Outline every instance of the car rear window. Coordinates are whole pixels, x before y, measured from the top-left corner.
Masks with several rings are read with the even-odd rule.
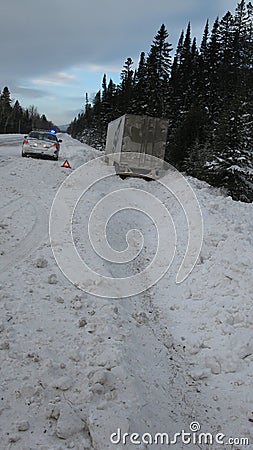
[[[30,132],[32,133],[29,133],[29,137],[32,138],[37,138],[38,140],[39,136],[38,133],[34,132]]]
[[[49,133],[32,132],[29,133],[29,138],[33,138],[41,140],[43,140],[43,139],[52,141],[57,142],[57,138],[56,136]]]
[[[49,134],[45,134],[44,137],[46,139],[54,141],[57,141],[57,137],[55,135]]]

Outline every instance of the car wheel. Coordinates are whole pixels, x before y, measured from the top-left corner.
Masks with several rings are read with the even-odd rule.
[[[22,157],[26,157],[27,155],[26,154],[22,152]]]

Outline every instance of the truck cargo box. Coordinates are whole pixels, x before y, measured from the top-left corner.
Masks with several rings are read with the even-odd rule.
[[[125,114],[108,124],[107,136],[105,153],[108,164],[115,166],[116,171],[119,175],[148,176],[155,179],[163,168],[168,126],[168,122],[163,119],[143,115]]]

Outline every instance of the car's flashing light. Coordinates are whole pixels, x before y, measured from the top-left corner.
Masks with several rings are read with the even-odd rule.
[[[56,131],[53,129],[51,129],[50,132],[52,134],[56,134]]]

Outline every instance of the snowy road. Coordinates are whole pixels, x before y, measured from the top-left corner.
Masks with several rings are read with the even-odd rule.
[[[61,184],[75,168],[101,154],[64,134],[59,162],[21,157],[22,135],[0,136],[1,217],[0,222],[0,419],[1,450],[59,450],[71,448],[78,450],[131,449],[135,448],[162,449],[169,445],[154,442],[155,433],[164,432],[173,440],[174,433],[189,432],[192,421],[199,422],[202,433],[212,433],[213,445],[202,442],[186,444],[179,435],[174,449],[190,448],[219,450],[225,447],[214,438],[220,432],[226,435],[224,442],[230,438],[248,438],[251,445],[246,446],[238,440],[226,447],[235,450],[253,447],[252,384],[253,377],[252,234],[252,205],[234,202],[206,184],[189,178],[201,204],[205,225],[204,243],[196,268],[183,284],[175,285],[175,276],[186,243],[184,219],[174,200],[155,182],[147,183],[138,179],[123,180],[113,177],[97,184],[80,203],[76,209],[73,222],[73,236],[80,255],[94,269],[117,278],[141,271],[155,252],[155,230],[150,221],[127,209],[108,226],[108,239],[114,249],[122,250],[128,228],[144,229],[145,244],[142,254],[131,264],[118,266],[98,258],[89,244],[85,222],[95,204],[111,191],[124,188],[146,189],[168,206],[174,217],[180,242],[175,262],[159,283],[141,294],[121,300],[98,298],[79,290],[64,277],[53,256],[49,238],[49,214],[54,197]],[[129,433],[125,442],[113,443],[109,437],[119,429]],[[140,444],[131,443],[130,434],[139,433]],[[65,159],[69,160],[73,170],[60,167]]]
[[[36,249],[46,236],[48,232],[48,197],[46,197],[46,202],[42,194],[42,186],[45,187],[44,174],[40,169],[42,168],[41,161],[21,159],[21,138],[7,138],[7,145],[3,145],[3,139],[0,140],[1,148],[0,168],[1,174],[1,215],[3,235],[1,250],[0,268],[1,272],[22,261],[24,257],[29,255],[32,250]]]
[[[70,159],[77,156],[75,141],[72,140],[71,145],[63,144],[59,163],[48,160],[44,160],[28,158],[21,158],[21,148],[22,138],[20,135],[0,136],[0,147],[1,197],[1,218],[7,218],[8,224],[2,223],[2,230],[5,230],[4,235],[4,241],[1,246],[0,267],[1,273],[12,265],[19,262],[33,250],[35,250],[48,234],[49,210],[57,188],[64,179],[67,171],[59,168],[67,157]],[[65,140],[68,142],[68,135]]]

